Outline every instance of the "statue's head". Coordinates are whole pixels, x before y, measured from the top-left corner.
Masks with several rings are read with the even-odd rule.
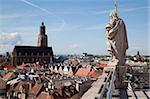
[[[111,18],[109,19],[116,20],[118,19],[118,15],[116,10],[112,10],[114,11],[111,11],[109,15],[110,17]]]
[[[112,29],[112,25],[111,24],[107,24],[105,27],[106,31],[110,31]]]

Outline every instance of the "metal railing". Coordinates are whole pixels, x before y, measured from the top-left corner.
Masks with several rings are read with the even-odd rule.
[[[110,83],[107,94],[106,99],[111,99],[113,92],[115,79],[116,79],[115,75],[115,71],[113,71],[113,74],[112,72]]]
[[[107,76],[105,81],[103,85],[101,87],[99,96],[96,98],[100,99],[103,99],[103,97],[106,97],[106,99],[111,99],[113,93],[115,78],[116,80],[115,74],[115,70],[111,71],[110,70],[108,75],[109,76]]]

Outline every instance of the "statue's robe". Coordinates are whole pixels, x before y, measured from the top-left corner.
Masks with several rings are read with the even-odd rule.
[[[108,51],[110,51],[112,55],[113,58],[112,59],[109,65],[113,66],[117,66],[116,71],[116,78],[115,87],[118,88],[124,88],[128,86],[126,85],[128,84],[124,83],[126,70],[125,68],[125,64],[126,50],[128,49],[128,45],[127,34],[125,25],[122,19],[117,19],[119,20],[115,20],[115,23],[113,27],[108,31],[107,32],[107,36],[108,40],[107,38],[109,44],[108,45]]]
[[[128,43],[126,29],[125,25],[122,19],[118,19],[118,21],[117,19],[114,27],[112,27],[112,28],[107,34],[108,41],[109,43],[108,50],[111,51],[111,52],[115,57],[118,61],[117,65],[124,65],[125,61],[125,55],[126,51],[128,48]]]

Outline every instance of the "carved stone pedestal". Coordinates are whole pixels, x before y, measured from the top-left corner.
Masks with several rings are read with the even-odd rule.
[[[116,68],[116,72],[115,76],[116,74],[115,87],[117,89],[126,89],[128,87],[128,83],[126,81],[125,83],[126,73],[126,67],[124,66],[117,66]]]

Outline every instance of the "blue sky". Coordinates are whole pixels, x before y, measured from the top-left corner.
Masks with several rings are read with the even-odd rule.
[[[46,32],[48,36],[48,44],[53,47],[54,54],[81,54],[84,52],[95,54],[103,55],[108,54],[107,49],[105,31],[105,26],[109,21],[109,15],[110,11],[114,8],[114,0],[0,0],[0,53],[3,53],[7,51],[12,51],[14,45],[28,45],[37,46],[37,38],[39,31],[39,27],[43,20],[46,26]],[[148,45],[149,39],[149,21],[148,17],[150,7],[148,0],[119,0],[119,15],[125,22],[128,34],[129,48],[127,54],[133,55],[139,50],[142,54],[147,55],[145,54],[150,54]]]

